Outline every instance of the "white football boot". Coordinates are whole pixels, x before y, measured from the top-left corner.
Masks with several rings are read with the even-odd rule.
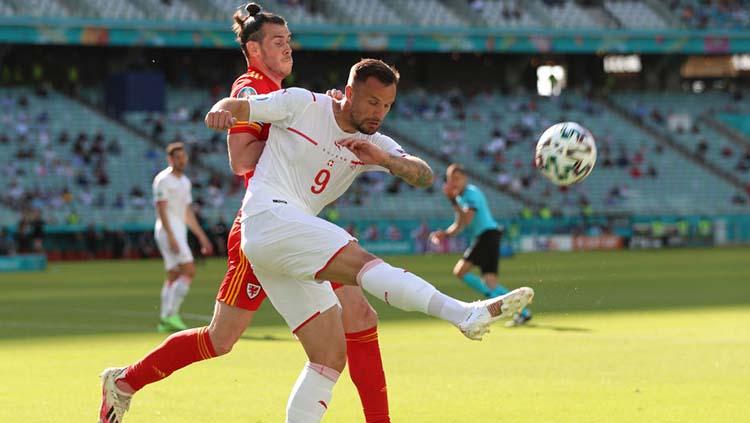
[[[121,391],[115,384],[116,380],[123,375],[125,368],[107,368],[102,372],[100,376],[102,380],[102,402],[100,410],[99,423],[122,423],[125,412],[128,411],[132,396]]]
[[[489,332],[489,326],[495,322],[505,318],[511,317],[520,311],[533,301],[534,293],[533,288],[523,287],[514,290],[504,295],[486,300],[478,301],[469,304],[469,310],[464,320],[457,325],[459,329],[467,338],[474,340],[481,340],[483,335]]]

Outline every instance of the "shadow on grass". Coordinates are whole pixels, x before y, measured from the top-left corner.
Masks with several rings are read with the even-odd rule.
[[[588,333],[593,332],[591,329],[579,327],[564,326],[550,325],[534,323],[528,323],[520,327],[514,328],[515,329],[526,329],[524,328],[533,329],[540,329],[553,331],[558,332],[571,332]]]
[[[265,334],[267,335],[255,335],[243,334],[240,338],[241,340],[258,341],[284,342],[292,342],[296,344],[297,340],[291,337],[283,337],[271,335]]]

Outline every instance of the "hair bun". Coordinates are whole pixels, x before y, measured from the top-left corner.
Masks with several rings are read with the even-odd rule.
[[[252,2],[253,3],[248,3],[245,8],[248,13],[249,17],[254,17],[259,13],[260,13],[262,9],[261,6],[256,3]]]

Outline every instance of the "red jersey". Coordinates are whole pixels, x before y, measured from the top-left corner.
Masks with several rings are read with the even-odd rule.
[[[253,95],[270,93],[281,89],[277,84],[262,72],[256,68],[249,66],[247,72],[238,77],[232,85],[231,93],[231,97],[238,98],[242,98]],[[229,130],[229,134],[244,133],[249,133],[253,135],[260,141],[267,141],[270,125],[262,122],[252,122],[246,125],[237,125]],[[244,175],[246,185],[253,174],[252,170]]]

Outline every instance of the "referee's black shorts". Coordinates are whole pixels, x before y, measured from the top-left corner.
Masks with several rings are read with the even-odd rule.
[[[503,232],[498,229],[491,229],[483,232],[473,240],[472,244],[465,250],[463,258],[481,269],[481,274],[489,274],[487,273],[497,274],[499,265],[500,245]]]

